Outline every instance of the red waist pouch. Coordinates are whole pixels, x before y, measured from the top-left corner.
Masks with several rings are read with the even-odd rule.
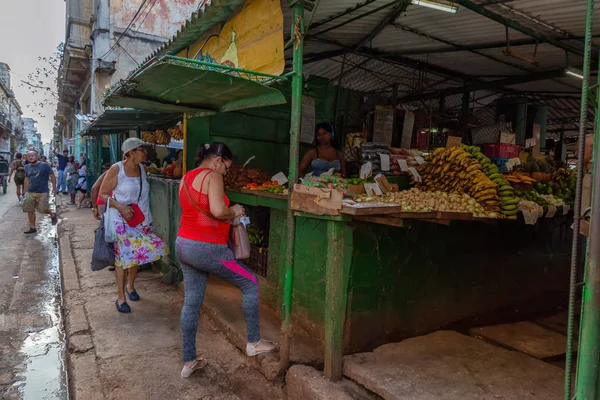
[[[134,227],[138,226],[140,224],[145,220],[145,216],[140,207],[136,204],[131,204],[130,206],[133,211],[133,217],[128,220],[126,220],[129,226]]]

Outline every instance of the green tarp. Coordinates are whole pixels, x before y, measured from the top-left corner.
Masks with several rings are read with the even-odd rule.
[[[252,80],[240,77],[235,71],[225,71],[214,68],[196,64],[192,61],[188,62],[166,58],[152,64],[131,76],[128,80],[114,88],[105,99],[105,105],[110,106],[137,108],[162,112],[187,112],[208,115],[219,112],[233,111],[248,108],[282,104],[286,102],[285,98],[280,91]]]
[[[168,128],[173,126],[182,119],[183,115],[181,112],[177,113],[163,113],[137,109],[107,109],[96,119],[92,122],[82,134],[82,136],[91,136],[118,133],[139,129],[144,130],[152,130],[162,128]]]

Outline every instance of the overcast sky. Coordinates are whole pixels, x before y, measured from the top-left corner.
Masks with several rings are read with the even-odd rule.
[[[34,95],[26,88],[20,85],[21,79],[25,80],[29,73],[34,71],[40,64],[38,57],[52,55],[58,44],[64,41],[65,35],[65,0],[0,0],[0,62],[8,63],[12,71],[11,78],[11,83],[17,99],[23,110],[23,117],[32,117],[38,121],[38,130],[42,135],[42,139],[44,143],[51,140],[54,121],[55,106],[48,106],[43,110],[39,110],[43,115],[43,117],[38,116],[36,112],[27,106],[46,98],[40,95]]]

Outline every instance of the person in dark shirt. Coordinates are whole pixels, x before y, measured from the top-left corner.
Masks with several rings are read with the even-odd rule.
[[[52,193],[56,196],[56,178],[52,169],[47,163],[43,163],[39,161],[37,151],[28,151],[27,156],[29,163],[25,167],[26,178],[25,178],[24,189],[26,193],[22,203],[22,211],[28,214],[30,229],[24,232],[26,234],[32,234],[37,232],[36,225],[36,212],[50,215],[54,225],[57,221],[57,215],[50,210],[49,199],[49,180],[52,184]]]
[[[66,168],[68,161],[68,150],[64,150],[62,155],[58,154],[56,150],[53,150],[54,155],[58,158],[58,190],[64,194],[68,194],[67,191],[67,185],[66,178],[64,175],[65,166]]]

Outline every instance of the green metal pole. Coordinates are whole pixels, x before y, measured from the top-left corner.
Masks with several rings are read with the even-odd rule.
[[[592,210],[590,221],[591,225],[589,237],[582,300],[582,311],[579,341],[576,387],[575,391],[577,399],[597,399],[599,394],[600,350],[600,272],[598,265],[600,258],[600,196],[600,166],[598,158],[598,147],[600,143],[600,135],[594,135],[593,158],[593,177],[591,206]],[[600,102],[600,91],[598,91],[596,101],[596,110],[594,132],[600,128],[600,114],[597,109]],[[588,5],[588,20],[591,19],[592,10]],[[587,26],[586,35],[591,31],[591,23]],[[583,154],[580,149],[579,158],[583,159]],[[600,74],[596,80],[600,85]],[[574,235],[578,233],[574,230]]]
[[[568,313],[567,342],[565,370],[565,379],[564,396],[565,400],[571,400],[571,390],[572,356],[574,336],[574,318],[577,284],[577,273],[581,215],[581,200],[583,181],[585,134],[587,122],[589,83],[591,56],[593,17],[594,0],[587,0],[587,8],[586,27],[581,102],[579,137],[579,146],[577,172],[577,183],[574,210],[573,239],[571,259],[570,286]],[[577,386],[587,386],[591,383],[596,386],[598,376],[597,359],[598,355],[597,338],[588,338],[595,343],[596,353],[585,356],[579,352],[579,366],[581,370],[578,373]],[[596,357],[596,363],[590,363],[588,357]],[[578,399],[595,399],[595,397],[583,396]],[[590,300],[584,298],[584,310],[587,306],[585,302]],[[597,333],[597,325],[591,329]],[[594,377],[590,375],[595,371]],[[586,331],[585,335],[590,333]]]
[[[293,70],[291,108],[289,170],[289,192],[286,225],[286,236],[287,242],[285,262],[284,287],[282,309],[282,320],[280,344],[280,353],[279,372],[283,373],[289,365],[292,326],[291,321],[293,285],[294,275],[295,227],[296,226],[294,212],[291,208],[291,198],[294,184],[298,179],[298,167],[301,126],[303,79],[303,55],[304,33],[304,0],[298,0],[289,4],[293,7],[293,23],[291,35],[295,40],[293,56]]]

